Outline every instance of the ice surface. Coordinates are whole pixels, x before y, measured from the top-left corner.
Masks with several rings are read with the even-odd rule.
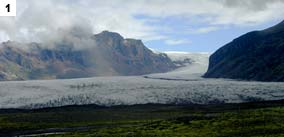
[[[149,77],[154,78],[158,78],[177,79],[201,79],[201,77],[207,70],[209,62],[209,58],[210,54],[208,53],[197,53],[179,52],[166,52],[167,55],[174,61],[181,61],[185,59],[191,59],[193,62],[190,64],[184,64],[187,66],[179,68],[173,71],[165,73],[156,74],[146,75]]]
[[[197,58],[195,64],[190,64],[183,68],[178,69],[175,71],[162,74],[153,74],[145,76],[132,76],[110,77],[102,77],[62,80],[51,80],[29,81],[0,82],[0,108],[39,108],[60,106],[69,105],[95,104],[105,106],[122,105],[145,104],[150,103],[173,104],[189,104],[194,103],[198,104],[219,103],[232,103],[253,101],[266,100],[273,100],[284,99],[284,83],[268,82],[253,82],[237,81],[221,79],[204,79],[199,76],[207,69],[208,59],[208,54],[198,54],[199,57],[195,56],[191,58]],[[183,53],[188,57],[190,53],[189,54]],[[181,57],[180,53],[179,55],[174,55]]]

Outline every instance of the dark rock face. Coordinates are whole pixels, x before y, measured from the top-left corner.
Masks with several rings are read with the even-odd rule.
[[[31,43],[24,45],[30,49],[25,49],[17,48],[20,43],[12,42],[10,41],[0,44],[0,80],[17,80],[40,79],[74,78],[90,77],[95,76],[131,75],[139,75],[158,72],[166,72],[175,69],[176,67],[166,55],[162,54],[154,54],[152,51],[145,47],[141,40],[125,39],[117,33],[105,31],[101,33],[93,36],[90,39],[92,45],[87,48],[76,49],[72,44],[59,43],[55,48],[45,48],[38,43]]]
[[[105,31],[96,35],[92,38],[96,41],[97,48],[101,50],[98,51],[105,51],[102,53],[111,53],[106,56],[102,55],[99,57],[103,57],[104,62],[109,62],[111,67],[119,74],[126,75],[140,75],[150,73],[161,72],[165,72],[174,69],[175,65],[171,61],[165,54],[156,54],[152,52],[152,51],[145,47],[141,40],[129,39],[124,39],[117,33],[109,32]]]
[[[210,56],[208,72],[203,76],[209,78],[227,78],[248,80],[263,81],[284,81],[284,21],[275,26],[262,31],[256,31],[248,33],[234,40],[221,48],[214,53]]]

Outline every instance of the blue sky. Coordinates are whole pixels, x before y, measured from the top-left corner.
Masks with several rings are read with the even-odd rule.
[[[145,44],[149,48],[160,51],[176,51],[199,52],[213,52],[228,42],[241,35],[254,30],[261,30],[277,24],[284,19],[284,0],[43,0],[17,0],[17,17],[0,17],[0,41],[4,41],[11,40],[21,42],[41,42],[47,45],[62,38],[62,32],[66,33],[73,32],[74,28],[85,36],[95,34],[107,30],[120,33],[124,38],[130,38],[141,39]],[[79,39],[85,38],[81,36]]]
[[[170,44],[162,40],[160,40],[146,41],[145,43],[149,48],[158,50],[159,51],[176,51],[199,52],[213,52],[215,51],[222,46],[230,42],[234,39],[242,35],[251,31],[258,30],[262,30],[277,24],[278,23],[282,21],[283,20],[275,20],[267,22],[262,24],[250,26],[230,26],[221,28],[217,30],[208,32],[200,33],[191,33],[190,30],[186,30],[185,26],[190,26],[194,28],[192,29],[197,29],[201,27],[206,27],[207,24],[203,24],[199,25],[194,23],[192,24],[186,20],[180,20],[177,22],[175,22],[177,20],[170,19],[166,19],[158,23],[158,25],[168,24],[168,22],[174,22],[176,23],[170,23],[170,27],[177,32],[173,33],[167,33],[167,36],[168,35],[174,39],[180,39],[187,40],[188,42],[172,44]],[[161,30],[160,34],[164,34],[163,30]]]

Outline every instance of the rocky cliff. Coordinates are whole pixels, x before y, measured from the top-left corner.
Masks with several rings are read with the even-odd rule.
[[[104,32],[91,36],[88,40],[88,47],[79,48],[73,43],[64,42],[58,43],[52,48],[48,48],[42,44],[38,43],[30,43],[26,44],[8,41],[0,44],[0,80],[18,80],[41,79],[75,78],[98,76],[129,75],[139,75],[158,72],[164,72],[172,70],[176,67],[168,57],[164,54],[156,54],[144,46],[141,40],[129,39],[124,39],[120,34],[112,32],[104,31]],[[28,48],[20,48],[21,46]]]

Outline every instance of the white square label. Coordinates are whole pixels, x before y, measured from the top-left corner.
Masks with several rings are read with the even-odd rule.
[[[0,0],[0,16],[16,16],[16,0]]]

